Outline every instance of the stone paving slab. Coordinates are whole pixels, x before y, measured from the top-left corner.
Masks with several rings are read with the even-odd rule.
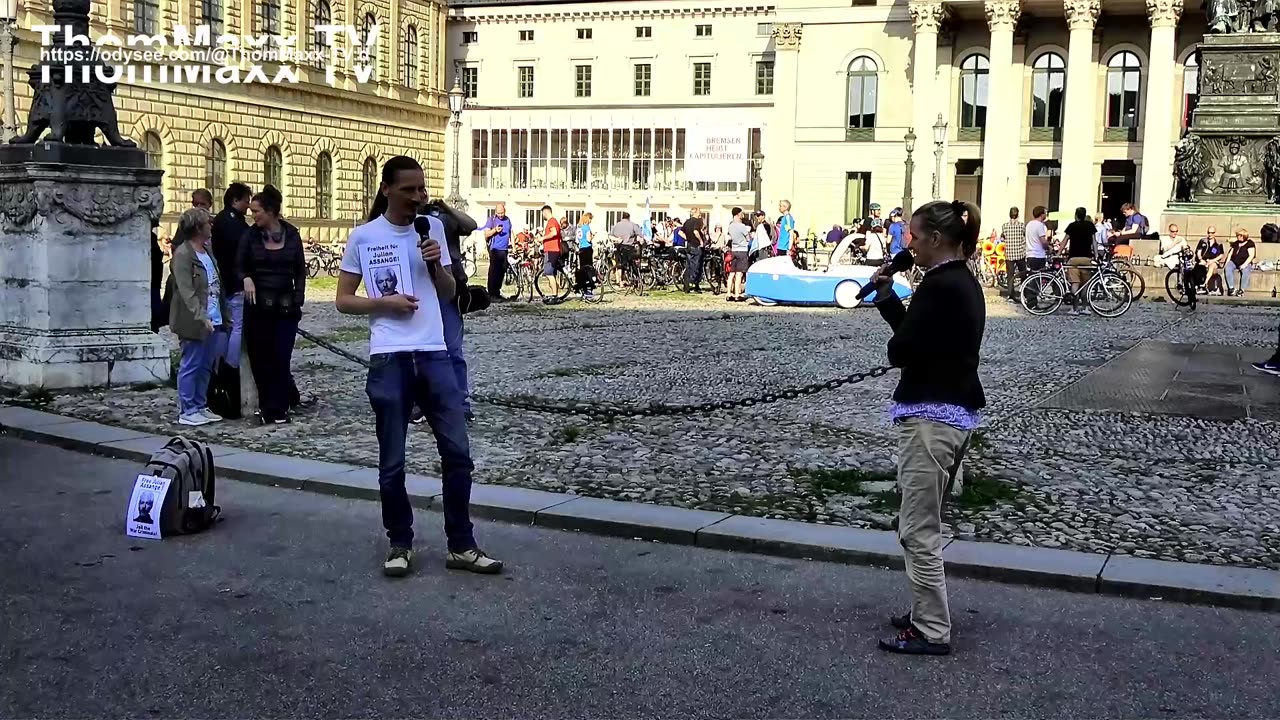
[[[896,568],[902,568],[901,547],[894,533],[859,529],[735,515],[697,532],[696,545],[717,549],[745,551],[807,559],[827,560],[859,564],[871,564]]]
[[[1181,563],[1124,556],[1111,556],[1101,574],[1099,591],[1106,594],[1157,598],[1192,603],[1222,605],[1250,609],[1280,611],[1280,572],[1266,570]]]
[[[577,530],[600,534],[682,544],[694,544],[696,535],[699,530],[731,517],[731,514],[638,503],[580,497],[537,513],[535,524],[556,529]]]
[[[357,469],[324,474],[305,479],[304,490],[350,498],[379,501],[379,489],[378,470],[371,468],[359,468]],[[406,489],[409,495],[411,504],[422,509],[431,509],[442,492],[440,479],[425,476],[406,474]]]
[[[1099,577],[1108,558],[1108,554],[1095,554],[1072,551],[954,540],[944,549],[944,561],[947,574],[1038,585],[1085,592],[1097,592]]]
[[[471,496],[471,510],[473,517],[477,517],[526,524],[535,524],[538,513],[574,500],[577,496],[514,487],[480,484],[473,484]]]
[[[38,411],[23,407],[13,406],[0,406],[0,427],[12,426],[31,428],[46,425],[73,422],[77,420],[71,417]]]
[[[141,439],[150,437],[148,433],[105,425],[87,421],[76,421],[61,423],[46,423],[43,418],[37,418],[37,424],[32,426],[21,425],[16,422],[7,423],[4,427],[18,437],[51,444],[68,449],[80,451],[95,452],[98,446],[106,443]]]
[[[100,443],[95,448],[95,452],[111,457],[140,462],[145,462],[172,439],[172,436],[162,435],[149,435],[144,437],[128,440]],[[223,459],[231,455],[246,452],[245,450],[211,443],[210,449],[214,457],[215,467],[220,467]]]
[[[217,464],[217,471],[220,475],[248,482],[271,485],[301,490],[309,479],[349,472],[359,469],[355,466],[255,452],[242,452],[230,456]]]

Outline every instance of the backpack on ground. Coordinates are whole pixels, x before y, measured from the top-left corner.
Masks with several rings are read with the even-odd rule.
[[[174,436],[166,445],[151,456],[144,473],[171,480],[162,505],[160,528],[162,537],[202,532],[212,526],[220,513],[220,507],[215,504],[215,469],[211,450],[205,443]]]

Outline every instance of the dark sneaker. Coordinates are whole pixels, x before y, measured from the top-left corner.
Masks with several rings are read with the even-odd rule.
[[[914,626],[910,626],[895,637],[879,641],[879,648],[885,651],[899,654],[920,655],[949,655],[951,649],[949,643],[932,643],[926,640]]]
[[[888,623],[893,627],[901,630],[905,630],[912,627],[911,618],[911,613],[909,612],[899,616],[891,616]]]
[[[1280,362],[1270,361],[1264,362],[1252,363],[1252,367],[1257,370],[1271,375],[1280,376]]]
[[[477,548],[461,552],[448,552],[445,566],[449,569],[459,569],[481,574],[500,574],[503,568],[502,562],[490,558],[481,550]]]
[[[464,413],[464,417],[467,422],[470,423],[474,421],[475,417],[474,413],[470,410],[466,410]]]
[[[426,419],[424,414],[421,409],[415,406],[411,415],[410,423],[416,425],[422,424]]]
[[[412,549],[401,547],[393,547],[384,563],[384,575],[391,577],[402,577],[408,575],[411,569]]]
[[[316,404],[318,400],[314,394],[308,393],[300,393],[294,407],[307,408]]]

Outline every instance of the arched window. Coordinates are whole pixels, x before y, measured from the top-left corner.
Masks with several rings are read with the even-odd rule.
[[[318,28],[323,25],[332,25],[332,9],[329,0],[316,0],[313,22],[313,28]],[[328,35],[315,29],[313,39],[314,47],[318,50],[329,51],[331,46]]]
[[[280,0],[260,0],[259,7],[259,30],[262,34],[271,35],[280,35],[281,31],[281,5]]]
[[[377,42],[370,44],[370,39],[377,24],[377,19],[373,12],[365,13],[363,20],[362,31],[363,35],[360,39],[360,53],[366,62],[376,64],[378,58],[378,54]]]
[[[154,131],[147,131],[144,136],[144,141],[143,145],[145,150],[147,167],[153,169],[163,169],[163,144],[160,135]]]
[[[961,97],[960,118],[961,139],[977,139],[981,137],[981,130],[986,126],[990,67],[988,58],[980,54],[973,54],[964,59],[961,64],[960,81],[960,93]],[[964,130],[977,131],[968,134],[972,137],[965,138]]]
[[[160,14],[160,5],[159,0],[134,0],[133,5],[134,16],[133,20],[134,32],[142,34],[153,35],[158,32],[158,22]]]
[[[847,69],[847,90],[848,140],[874,140],[878,95],[878,66],[874,59],[866,56],[860,56],[853,59]]]
[[[223,33],[223,27],[224,9],[222,0],[201,0],[201,19],[203,23],[209,25],[211,38],[214,39]]]
[[[332,178],[333,172],[331,156],[326,152],[321,152],[316,161],[316,202],[318,218],[327,219],[333,218],[333,197]]]
[[[272,145],[266,151],[264,155],[264,184],[268,184],[272,185],[283,192],[283,163],[281,150],[278,146]]]
[[[1139,106],[1141,87],[1141,62],[1135,53],[1124,51],[1113,56],[1108,63],[1107,78],[1108,101],[1107,108],[1107,129],[1124,129],[1128,132],[1120,134],[1128,136],[1130,140],[1136,140],[1134,134],[1138,125]]]
[[[1032,99],[1032,121],[1033,135],[1035,129],[1061,129],[1063,121],[1063,107],[1065,90],[1066,68],[1063,58],[1058,53],[1049,52],[1041,55],[1033,62]]]
[[[418,71],[418,35],[416,26],[411,24],[406,27],[401,51],[402,73],[402,81],[404,86],[413,89],[417,89]]]
[[[226,189],[226,151],[224,143],[219,139],[214,138],[210,143],[206,160],[206,171],[205,186],[216,194],[221,189]]]
[[[366,210],[372,207],[378,188],[378,169],[376,159],[371,156],[364,161],[362,174],[363,206]]]
[[[1198,105],[1199,87],[1198,51],[1192,53],[1187,59],[1184,65],[1183,92],[1183,105],[1182,124],[1184,128],[1190,125],[1192,114]]]

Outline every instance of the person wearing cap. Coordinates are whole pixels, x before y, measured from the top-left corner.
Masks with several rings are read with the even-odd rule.
[[[754,263],[772,256],[772,230],[768,223],[766,213],[759,209],[754,215],[752,224],[754,229],[749,249],[750,262]]]
[[[906,224],[903,220],[903,208],[895,208],[889,215],[891,223],[889,227],[888,232],[891,238],[890,251],[890,257],[895,256],[900,252],[907,249],[908,245],[908,229]]]

